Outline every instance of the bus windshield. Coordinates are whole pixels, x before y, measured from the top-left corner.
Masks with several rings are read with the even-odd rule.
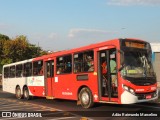
[[[128,51],[124,51],[124,66],[121,72],[122,74],[122,76],[131,77],[153,77],[154,75],[153,67],[151,61],[151,54],[146,51],[130,51],[126,50]]]

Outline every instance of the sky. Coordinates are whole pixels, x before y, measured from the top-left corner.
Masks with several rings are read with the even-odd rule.
[[[149,42],[160,42],[160,0],[0,0],[0,33],[8,36],[11,38],[15,38],[16,36],[23,35],[27,36],[28,41],[31,43],[41,47],[45,50],[57,51],[62,50],[70,49],[82,46],[100,42],[107,40],[118,38],[137,38],[145,40]]]

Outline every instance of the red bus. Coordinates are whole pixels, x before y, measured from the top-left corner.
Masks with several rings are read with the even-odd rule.
[[[110,103],[127,104],[142,102],[152,101],[158,99],[158,93],[156,77],[152,67],[151,58],[151,48],[149,43],[142,40],[128,38],[124,39],[116,39],[103,42],[82,47],[70,50],[63,51],[35,58],[6,65],[3,66],[3,90],[7,92],[14,93],[18,99],[24,98],[28,100],[32,96],[46,97],[48,99],[59,99],[76,100],[78,104],[81,104],[83,108],[88,108],[92,106],[96,102]]]

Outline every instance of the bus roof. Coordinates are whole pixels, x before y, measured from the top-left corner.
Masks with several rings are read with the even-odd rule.
[[[8,67],[9,66],[21,64],[29,62],[30,62],[34,59],[28,59],[26,60],[25,60],[13,63],[4,65],[3,67]]]
[[[107,44],[112,43],[113,45],[113,41],[117,43],[117,40],[119,39],[113,39],[115,40],[111,40],[98,43],[92,44],[86,46],[75,48],[68,50],[64,50],[56,52],[46,55],[40,56],[42,57],[33,58],[33,62],[34,61],[47,58],[52,57],[58,56],[65,55],[78,52],[81,51],[85,51],[90,50],[96,47],[100,47],[101,45],[101,47],[105,46],[106,42]]]

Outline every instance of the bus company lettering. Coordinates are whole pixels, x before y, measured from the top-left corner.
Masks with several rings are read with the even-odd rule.
[[[144,89],[136,89],[136,92],[140,92],[145,90]]]
[[[73,95],[73,93],[71,92],[62,92],[62,95]]]

